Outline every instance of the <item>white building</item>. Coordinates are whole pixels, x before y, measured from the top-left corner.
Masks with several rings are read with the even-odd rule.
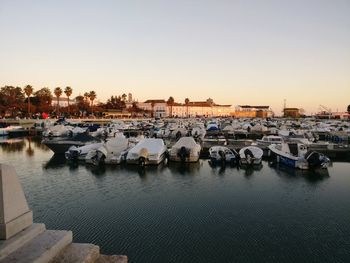
[[[231,116],[233,109],[232,111],[231,105],[218,105],[211,101],[193,102],[189,102],[188,105],[179,103],[174,103],[172,106],[167,104],[166,100],[160,99],[152,100],[148,100],[142,103],[137,103],[137,106],[142,109],[147,111],[152,112],[154,117],[189,117],[202,117],[227,116]]]
[[[168,116],[167,105],[166,101],[162,99],[151,99],[153,100],[148,100],[142,103],[137,103],[137,106],[142,109],[146,111],[148,111],[152,114],[153,111],[153,116],[157,118],[167,117]]]
[[[231,107],[231,105],[220,105],[208,100],[209,101],[189,102],[187,105],[185,104],[176,103],[172,108],[172,116],[179,117],[218,117],[231,116],[231,115],[233,111]],[[169,110],[169,115],[172,107],[168,106]]]
[[[59,100],[59,107],[67,107],[68,105],[68,98],[64,97],[60,97]],[[55,107],[56,105],[57,107],[57,97],[53,97],[52,100],[51,105]],[[76,104],[76,103],[75,99],[69,99],[69,105],[71,105]]]

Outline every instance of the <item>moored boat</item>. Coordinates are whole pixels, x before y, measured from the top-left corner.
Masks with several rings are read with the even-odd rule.
[[[47,147],[51,149],[54,153],[63,154],[72,146],[80,147],[88,144],[95,143],[97,142],[95,138],[85,133],[84,133],[71,137],[57,137],[59,138],[49,137],[42,140],[42,144],[46,145]]]
[[[330,159],[323,154],[316,151],[308,150],[307,146],[301,143],[289,142],[290,143],[274,144],[268,146],[269,150],[271,151],[271,155],[275,158],[277,162],[295,168],[302,169],[306,169],[327,168],[330,163]]]
[[[265,135],[267,136],[263,136],[262,139],[257,139],[256,141],[258,146],[266,147],[272,144],[278,144],[283,142],[284,141],[282,137],[281,136],[271,135]]]
[[[238,155],[236,151],[223,146],[214,146],[209,149],[209,154],[210,162],[213,164],[221,164],[230,163],[232,164],[236,162],[237,161],[237,157]]]
[[[90,144],[78,147],[74,145],[69,148],[65,153],[65,158],[68,160],[76,160],[85,161],[85,159],[87,155],[90,151],[95,150],[99,148],[104,144],[102,143],[92,143],[94,144]]]
[[[109,140],[98,148],[93,150],[88,153],[85,159],[87,163],[91,163],[95,165],[98,165],[102,163],[109,164],[119,164],[124,161],[125,161],[126,157],[127,154],[130,147],[129,140],[123,136],[119,136]]]
[[[263,152],[263,150],[258,147],[254,146],[246,146],[248,147],[243,147],[239,152],[240,164],[243,165],[256,165],[261,164],[262,160]]]
[[[200,156],[201,146],[197,143],[196,142],[193,137],[181,137],[173,146],[169,151],[169,155],[170,161],[185,162],[196,162],[198,161]]]
[[[125,161],[129,164],[137,164],[141,166],[152,164],[157,165],[162,162],[165,158],[167,149],[162,139],[149,138],[145,138],[138,142],[136,146],[129,150]]]

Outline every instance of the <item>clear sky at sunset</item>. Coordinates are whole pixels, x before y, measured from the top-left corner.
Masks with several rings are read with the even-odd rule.
[[[204,100],[210,97],[217,103],[232,104],[270,105],[278,115],[286,98],[287,106],[303,108],[309,113],[317,112],[320,104],[335,110],[345,110],[350,103],[350,0],[226,0],[171,0],[154,0],[68,1],[0,0],[0,86],[9,85],[22,86],[30,84],[36,89],[46,86],[50,88],[72,86],[73,96],[95,89],[99,100],[104,101],[110,96],[130,92],[140,101],[150,98],[167,98],[171,96],[182,103],[187,96],[192,100]]]

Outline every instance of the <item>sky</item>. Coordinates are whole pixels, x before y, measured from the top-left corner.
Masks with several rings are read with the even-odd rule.
[[[150,99],[167,99],[172,95],[177,102],[183,102],[187,96],[191,101],[205,100],[210,97],[218,104],[245,105],[269,105],[277,115],[281,112],[285,98],[287,107],[304,108],[309,115],[319,111],[319,104],[334,110],[345,111],[350,102],[350,0],[342,0],[170,0],[110,0],[68,0],[53,1],[47,0],[0,0],[0,87],[7,85],[20,86],[31,84],[35,91],[45,86],[50,88],[72,86],[74,97],[92,89],[96,91],[98,100],[105,101],[111,96],[131,93],[139,101]]]

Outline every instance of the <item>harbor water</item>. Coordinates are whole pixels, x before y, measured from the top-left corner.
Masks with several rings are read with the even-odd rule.
[[[169,163],[154,167],[139,168],[135,166],[107,166],[95,167],[77,163],[67,163],[63,156],[56,156],[35,138],[24,138],[20,139],[3,139],[0,144],[0,163],[14,165],[23,186],[29,205],[34,213],[34,221],[45,223],[48,229],[65,229],[74,231],[74,242],[93,243],[99,245],[103,254],[126,254],[131,262],[313,262],[350,262],[350,160],[333,160],[332,166],[325,170],[313,172],[296,170],[263,162],[259,167],[247,169],[228,166],[224,167],[211,167],[207,160],[202,159],[199,163],[188,165]]]

